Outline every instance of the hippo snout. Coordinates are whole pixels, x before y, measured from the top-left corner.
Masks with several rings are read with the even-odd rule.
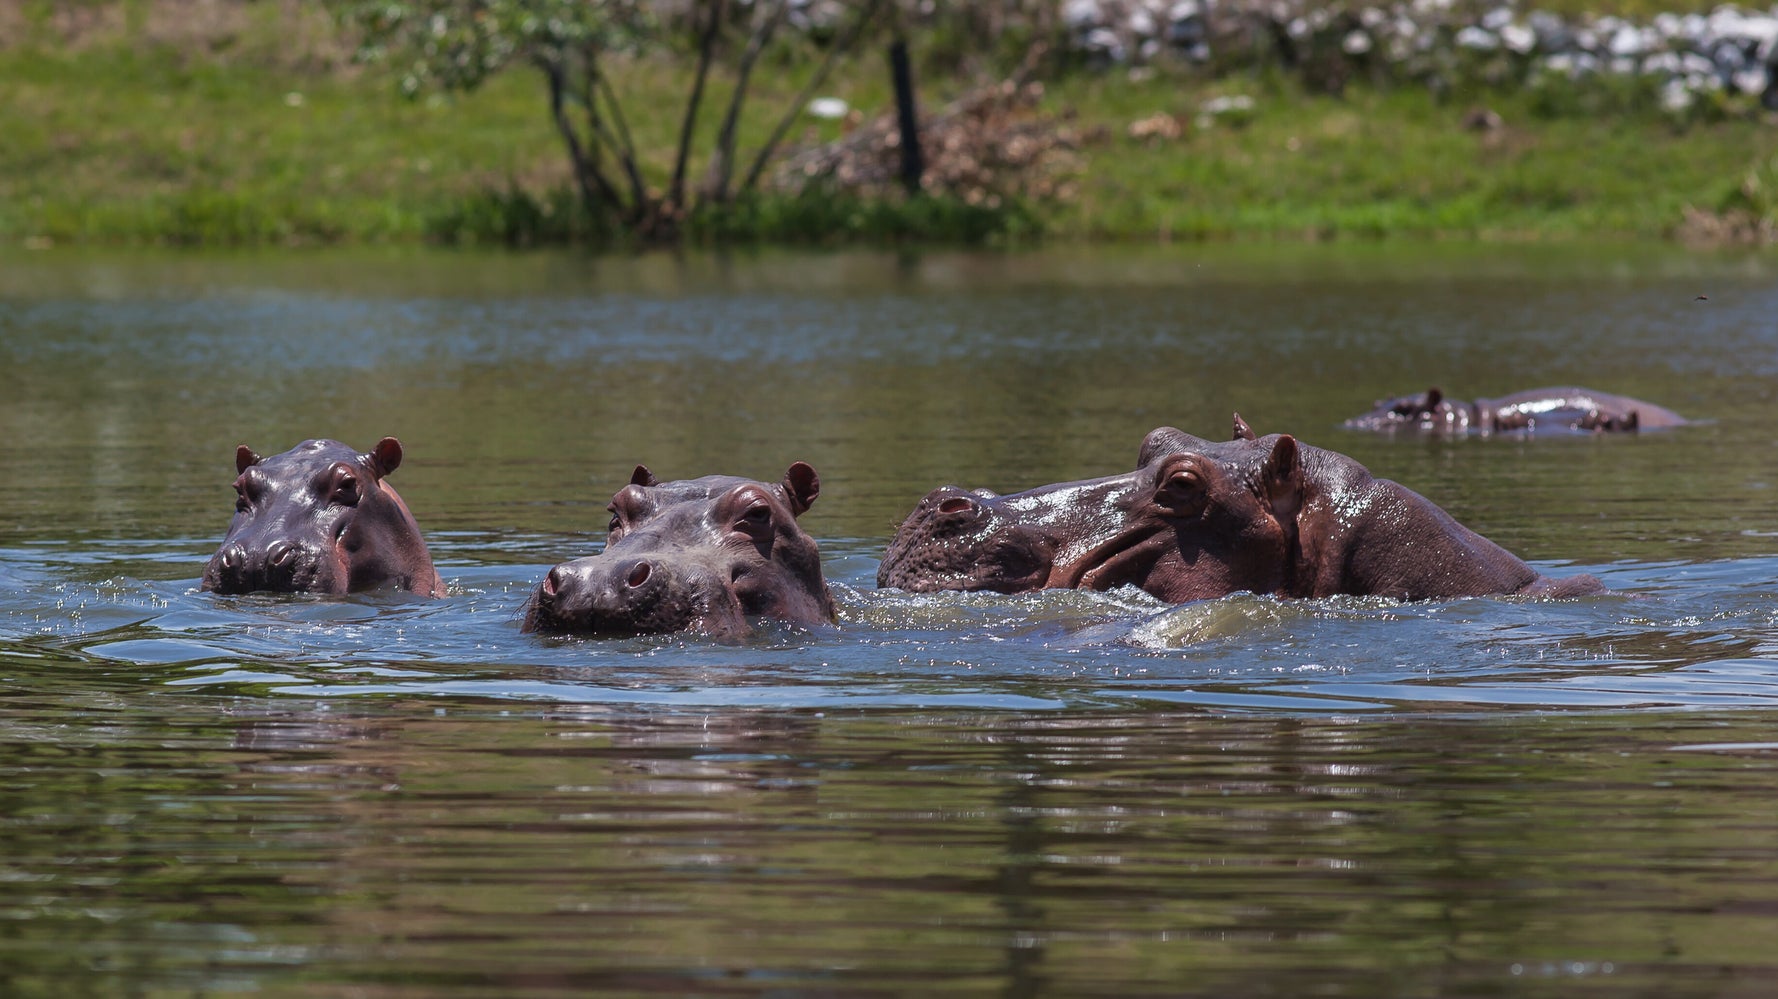
[[[657,634],[697,627],[718,632],[740,622],[738,606],[729,614],[732,598],[711,573],[701,572],[696,565],[679,565],[655,556],[614,558],[595,556],[557,565],[550,570],[534,594],[526,613],[525,630],[610,635]]]
[[[610,565],[598,565],[592,560],[567,563],[552,568],[544,581],[540,596],[558,611],[572,614],[586,612],[607,619],[628,615],[646,615],[662,597],[667,587],[663,577],[646,558],[625,559]]]
[[[258,550],[239,543],[226,544],[212,560],[206,572],[206,583],[218,593],[235,594],[259,591],[284,592],[334,591],[342,574],[330,571],[333,560],[329,551],[281,538]]]

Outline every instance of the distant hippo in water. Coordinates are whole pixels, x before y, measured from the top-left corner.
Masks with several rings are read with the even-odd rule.
[[[556,565],[535,591],[525,611],[524,631],[625,635],[695,631],[721,638],[739,638],[750,626],[748,618],[770,618],[808,626],[835,621],[835,606],[823,577],[817,545],[796,521],[819,495],[819,480],[812,466],[796,461],[775,485],[727,475],[661,483],[645,466],[637,466],[629,484],[615,494],[608,508],[613,513],[603,553]]]
[[[1688,422],[1676,412],[1646,401],[1585,388],[1568,386],[1527,390],[1494,399],[1478,398],[1472,402],[1446,399],[1439,388],[1430,388],[1427,392],[1378,401],[1373,411],[1344,421],[1345,428],[1372,430],[1413,429],[1447,434],[1537,432],[1622,432],[1673,427]]]
[[[386,587],[431,597],[443,596],[446,590],[413,518],[402,499],[384,479],[402,463],[402,444],[390,436],[364,454],[334,440],[308,440],[284,453],[264,459],[244,443],[237,448],[236,511],[223,543],[205,567],[201,588],[227,594],[263,591],[341,594]]]
[[[1465,527],[1427,499],[1394,482],[1373,478],[1361,464],[1338,453],[1300,444],[1288,434],[1254,438],[1237,416],[1235,441],[1213,443],[1172,428],[1157,428],[1144,440],[1136,471],[998,496],[946,486],[926,496],[893,538],[879,568],[878,585],[916,591],[987,590],[1012,593],[1043,588],[1107,589],[1132,584],[1170,603],[1212,598],[1240,591],[1304,598],[1349,594],[1416,600],[1499,594],[1570,597],[1605,591],[1592,575],[1553,579],[1541,576],[1520,559]]]

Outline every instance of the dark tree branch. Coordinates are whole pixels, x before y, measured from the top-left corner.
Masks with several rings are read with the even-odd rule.
[[[629,183],[631,194],[630,216],[633,221],[642,219],[651,211],[652,206],[633,146],[628,140],[627,127],[622,139],[613,133],[602,115],[597,113],[596,92],[601,78],[596,65],[589,57],[582,78],[581,99],[587,110],[589,124],[598,139],[613,149]],[[608,105],[616,113],[620,113],[616,105],[608,100]]]
[[[672,177],[667,194],[667,204],[676,212],[684,203],[684,181],[695,122],[709,70],[714,58],[715,43],[721,27],[726,0],[708,0],[709,14],[700,42],[700,52],[693,87],[688,99],[682,124]]]
[[[754,190],[777,148],[803,109],[822,85],[840,58],[856,44],[881,6],[881,0],[867,0],[845,35],[835,40],[822,63],[790,106],[759,151],[741,185],[740,192],[747,193]]]
[[[718,204],[729,201],[729,190],[734,170],[738,120],[748,90],[751,70],[786,13],[791,0],[779,0],[754,31],[739,62],[734,90],[722,122],[710,165],[705,195]]]
[[[548,82],[552,118],[568,150],[576,183],[588,214],[597,218],[604,206],[621,208],[621,199],[593,158],[588,155],[567,112],[564,101],[566,88],[563,69],[558,63],[540,57],[536,62]]]
[[[607,75],[596,69],[589,55],[589,66],[594,66],[589,72],[598,92],[602,96],[616,126],[617,133],[622,148],[633,160],[637,159],[635,145],[620,104]]]

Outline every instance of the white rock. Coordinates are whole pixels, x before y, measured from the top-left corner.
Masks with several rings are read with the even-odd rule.
[[[1734,74],[1732,78],[1734,89],[1747,94],[1760,94],[1765,90],[1768,82],[1768,75],[1766,69],[1762,66]]]
[[[1503,45],[1509,50],[1521,55],[1527,55],[1536,47],[1538,39],[1536,33],[1529,27],[1519,24],[1509,24],[1500,29],[1500,38]]]
[[[1213,98],[1202,103],[1200,110],[1204,113],[1211,115],[1219,115],[1234,112],[1242,112],[1251,111],[1254,106],[1254,99],[1247,95],[1230,95]]]
[[[848,104],[845,100],[835,97],[819,97],[811,100],[806,107],[807,113],[813,117],[824,119],[838,119],[844,117],[850,109]]]
[[[1678,55],[1679,65],[1679,72],[1687,75],[1700,74],[1714,74],[1717,70],[1716,64],[1707,57],[1695,52],[1686,52]]]
[[[1465,27],[1458,32],[1453,41],[1460,47],[1476,51],[1494,51],[1499,47],[1500,41],[1498,37],[1491,32],[1477,26],[1472,25]]]
[[[1076,30],[1090,29],[1101,22],[1102,14],[1098,0],[1066,0],[1062,9],[1062,17],[1065,24]]]
[[[1689,109],[1694,104],[1694,96],[1683,80],[1675,79],[1670,81],[1661,88],[1659,102],[1663,110],[1677,114]]]
[[[1116,33],[1108,28],[1098,27],[1088,32],[1084,40],[1085,47],[1090,50],[1104,53],[1114,61],[1121,62],[1126,54],[1124,48]]]
[[[1608,48],[1611,54],[1616,57],[1636,56],[1644,54],[1648,48],[1639,29],[1629,25],[1622,25],[1610,37]]]
[[[1660,52],[1647,57],[1641,62],[1640,71],[1645,75],[1681,75],[1683,71],[1682,61],[1678,55],[1670,52]]]
[[[1342,39],[1342,50],[1349,55],[1356,56],[1368,53],[1373,48],[1373,42],[1369,34],[1361,30],[1352,30]]]

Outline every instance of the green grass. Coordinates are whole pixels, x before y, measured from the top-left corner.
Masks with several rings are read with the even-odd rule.
[[[1116,240],[1282,238],[1663,236],[1677,224],[1685,206],[1778,211],[1770,195],[1746,195],[1749,174],[1770,178],[1778,134],[1756,109],[1734,104],[1682,124],[1647,108],[1646,94],[1545,91],[1470,93],[1440,100],[1420,89],[1350,89],[1340,98],[1304,94],[1289,81],[1257,73],[1214,82],[1162,73],[1142,83],[1122,74],[1073,76],[1048,86],[1043,110],[1074,113],[1073,126],[1089,136],[1074,193],[1063,200],[981,209],[946,199],[759,196],[688,223],[693,240],[810,243],[885,241],[1007,242],[1035,238]],[[514,72],[469,95],[406,101],[384,71],[317,69],[111,42],[66,52],[31,46],[0,51],[0,239],[8,242],[226,244],[443,241],[523,244],[611,239],[591,222],[569,192],[565,161],[534,74]],[[656,182],[667,173],[688,73],[686,66],[653,61],[626,67],[620,86]],[[743,127],[744,153],[763,135],[808,68],[762,67]],[[847,68],[826,90],[867,110],[888,104],[887,71],[874,51]],[[1203,99],[1233,92],[1255,97],[1257,109],[1246,124],[1190,124]],[[1128,124],[1158,112],[1179,115],[1188,128],[1173,141],[1128,139]],[[1478,104],[1500,113],[1507,127],[1490,133],[1465,130],[1463,116]],[[964,86],[960,80],[922,79],[921,100],[933,107]],[[705,148],[727,94],[719,82],[708,96],[702,122]],[[792,137],[832,138],[837,124],[799,124]]]
[[[1534,93],[1488,93],[1440,102],[1424,91],[1350,89],[1343,98],[1304,95],[1274,80],[1225,81],[1213,90],[1253,95],[1258,105],[1248,124],[1194,128],[1176,142],[1135,141],[1116,134],[1097,149],[1079,197],[1054,217],[1052,230],[1066,235],[1103,238],[1163,237],[1458,235],[1506,237],[1554,237],[1609,234],[1660,236],[1676,225],[1685,206],[1720,209],[1752,165],[1767,162],[1778,143],[1768,123],[1751,118],[1680,124],[1653,113],[1549,115]],[[1084,108],[1082,118],[1127,122],[1160,111],[1191,117],[1206,92],[1116,80],[1082,80],[1056,88],[1051,100]],[[1467,130],[1463,118],[1481,104],[1501,115],[1506,126],[1490,133]]]

